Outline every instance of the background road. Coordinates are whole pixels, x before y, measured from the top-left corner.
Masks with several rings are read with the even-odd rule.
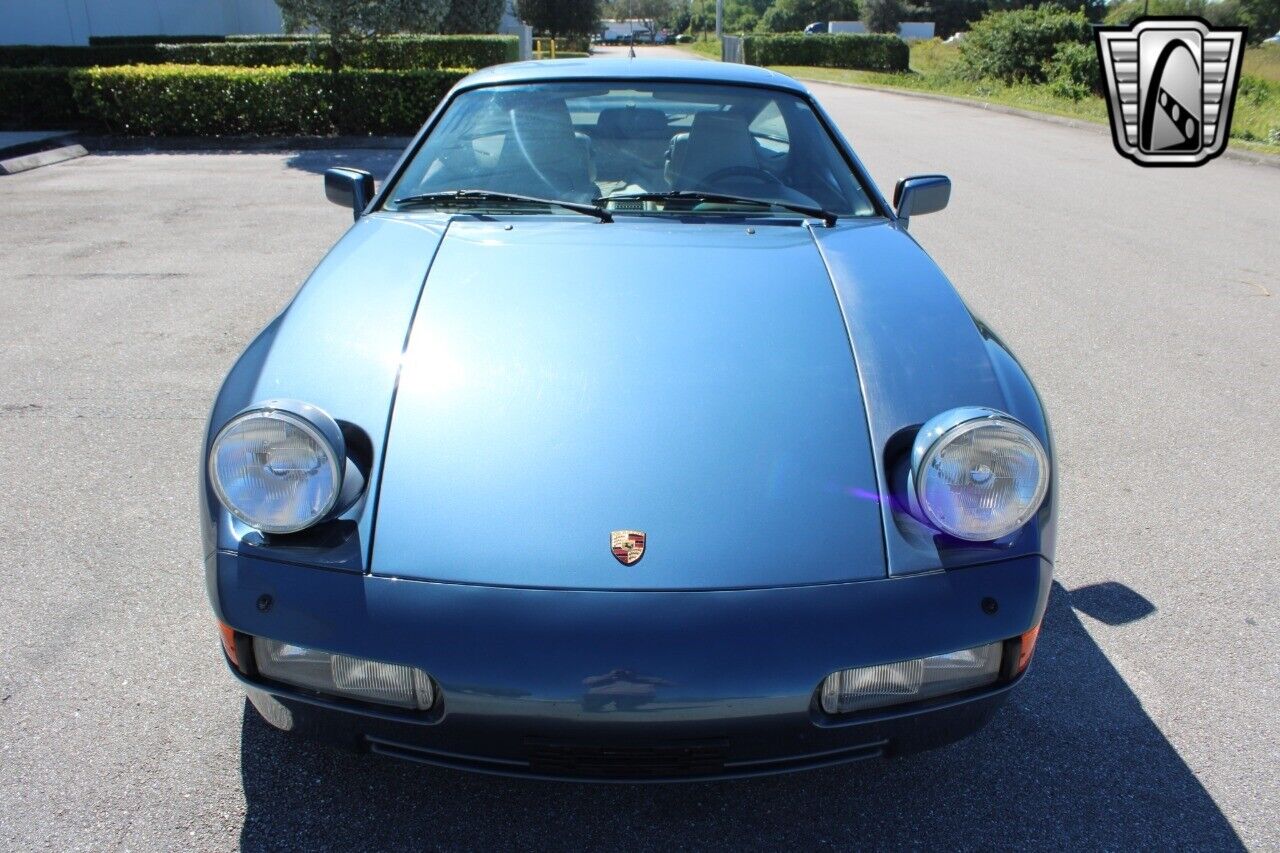
[[[1103,134],[908,97],[814,85],[887,194],[898,175],[943,171],[956,182],[951,208],[911,225],[975,310],[1004,334],[1037,380],[1053,418],[1064,485],[1056,585],[1032,674],[994,723],[974,739],[933,754],[765,780],[672,787],[600,787],[498,780],[341,754],[287,740],[257,720],[222,667],[199,568],[194,479],[203,420],[222,373],[350,222],[349,214],[324,202],[318,171],[337,161],[388,168],[392,152],[99,155],[0,180],[0,798],[0,849],[64,848],[529,847],[1200,848],[1280,848],[1280,629],[1280,468],[1275,447],[1280,431],[1280,170],[1221,159],[1197,170],[1143,170],[1118,157]]]

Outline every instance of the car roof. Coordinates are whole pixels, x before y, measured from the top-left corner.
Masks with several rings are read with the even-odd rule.
[[[805,93],[806,89],[795,80],[764,68],[744,64],[691,60],[608,58],[556,59],[510,63],[487,67],[470,75],[459,83],[459,88],[473,88],[494,85],[548,81],[593,80],[672,80],[759,86]]]

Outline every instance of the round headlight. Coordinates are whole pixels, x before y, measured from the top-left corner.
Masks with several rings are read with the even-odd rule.
[[[340,429],[326,413],[312,406],[301,404],[283,409],[268,405],[239,414],[224,426],[213,441],[208,462],[210,479],[217,497],[232,515],[250,526],[267,533],[283,534],[302,530],[322,520],[334,507],[341,493],[345,450]]]
[[[930,420],[921,429],[912,452],[914,498],[926,519],[946,534],[969,541],[992,541],[1015,531],[1033,517],[1045,498],[1050,476],[1048,456],[1034,433],[1008,415],[991,409],[969,408],[948,411]]]

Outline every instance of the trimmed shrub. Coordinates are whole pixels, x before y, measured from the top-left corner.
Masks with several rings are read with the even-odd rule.
[[[332,131],[330,102],[325,98],[327,72],[282,67],[257,69],[199,66],[154,65],[91,69],[73,78],[76,97],[87,117],[95,119],[111,132],[134,135],[176,135],[207,136],[253,134],[289,134],[322,135]]]
[[[221,38],[204,40],[205,41],[248,42],[284,42],[311,41],[316,39],[316,35],[305,33],[265,33],[263,34],[232,34]],[[176,40],[162,40],[174,44]]]
[[[87,43],[91,46],[130,45],[146,44],[212,42],[225,40],[232,37],[217,35],[134,35],[130,36],[89,36]]]
[[[557,50],[557,54],[564,52],[570,52],[587,54],[590,50],[590,38],[586,36],[575,36],[566,35],[556,37]]]
[[[431,69],[427,70],[356,70],[339,72],[332,80],[333,122],[336,132],[347,135],[382,134],[411,134],[418,130],[454,84],[471,71],[463,69]]]
[[[304,65],[318,65],[323,64],[325,46],[314,39],[303,41],[281,42],[247,41],[182,44],[157,44],[157,51],[167,63],[250,67]]]
[[[78,70],[65,68],[0,68],[0,127],[26,130],[39,129],[76,129],[83,123],[73,92],[72,76]]]
[[[366,41],[347,48],[342,57],[343,66],[350,68],[408,69],[419,68],[478,68],[519,59],[518,40],[512,36],[470,35],[446,36],[395,35]],[[284,41],[232,41],[196,44],[161,44],[155,48],[164,61],[182,64],[256,66],[324,65],[328,49],[328,39],[309,38]]]
[[[991,13],[975,23],[960,46],[962,72],[971,79],[995,78],[1010,83],[1020,81],[1041,82],[1046,79],[1046,69],[1062,44],[1091,44],[1092,28],[1082,12],[1070,12],[1060,6],[1047,4],[1039,7]]]
[[[12,45],[0,46],[0,67],[17,68],[44,67],[71,68],[75,67],[112,66],[161,61],[156,46],[151,44],[112,44],[100,46],[68,46]]]
[[[776,65],[811,66],[892,72],[905,71],[909,68],[909,48],[905,41],[893,35],[863,34],[832,34],[808,36],[800,34],[780,35],[747,35],[744,39],[745,60],[755,65]]]
[[[344,63],[352,67],[378,69],[445,68],[479,68],[519,59],[519,42],[515,36],[493,35],[450,35],[432,36],[394,35],[364,42],[343,57]]]
[[[152,65],[86,69],[70,75],[76,100],[85,117],[113,132],[135,135],[301,135],[410,133],[417,130],[450,87],[469,72],[458,69],[402,70],[346,70],[336,73],[309,67],[244,68],[211,66]]]

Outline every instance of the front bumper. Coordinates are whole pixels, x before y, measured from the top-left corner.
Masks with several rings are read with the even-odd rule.
[[[218,552],[208,563],[209,589],[217,616],[236,631],[360,657],[419,667],[431,674],[440,691],[435,706],[428,712],[407,712],[312,694],[236,671],[256,707],[273,725],[343,745],[466,770],[556,778],[646,780],[721,778],[781,772],[939,746],[969,734],[985,723],[1017,679],[1009,671],[998,685],[910,706],[841,717],[826,716],[816,702],[816,689],[827,674],[840,669],[932,655],[1020,636],[1040,620],[1047,600],[1052,567],[1036,557],[903,578],[821,586],[706,592],[608,592],[498,588],[401,580],[310,568]]]

